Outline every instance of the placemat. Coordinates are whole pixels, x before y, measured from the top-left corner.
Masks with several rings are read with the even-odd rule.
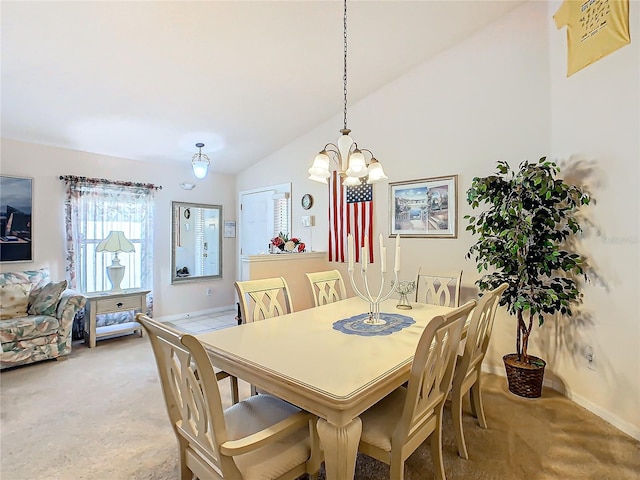
[[[343,333],[364,336],[376,336],[389,335],[415,323],[412,318],[404,315],[393,313],[385,313],[381,312],[380,317],[387,322],[381,325],[370,325],[364,322],[369,317],[369,313],[365,313],[361,314],[337,321],[333,323],[333,329],[337,330]]]

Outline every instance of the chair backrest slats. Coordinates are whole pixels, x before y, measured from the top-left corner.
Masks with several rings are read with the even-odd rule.
[[[431,274],[424,272],[419,267],[416,282],[416,293],[415,302],[454,307],[459,307],[462,271],[449,274]]]
[[[341,273],[337,270],[330,270],[332,271],[313,272],[305,274],[309,281],[313,295],[315,307],[342,300],[346,298],[346,291],[344,282]]]
[[[394,440],[404,444],[413,431],[417,431],[423,418],[436,408],[442,408],[448,392],[451,387],[457,354],[464,325],[476,302],[473,300],[444,315],[439,316],[430,321],[420,338],[413,361],[409,381],[407,387],[407,395],[401,419],[394,433]]]
[[[220,445],[227,440],[227,434],[218,382],[212,365],[200,342],[190,335],[185,335],[143,314],[138,314],[136,318],[143,326],[147,332],[151,342],[171,423],[176,434],[187,440],[191,448],[197,451],[222,473],[231,469],[237,475],[237,470],[231,459],[220,455]]]
[[[493,326],[495,315],[503,293],[508,287],[508,283],[504,283],[495,289],[485,293],[479,300],[470,320],[469,327],[465,344],[464,352],[457,368],[467,373],[483,360],[486,354]]]
[[[244,323],[253,322],[286,314],[293,312],[293,306],[286,280],[282,277],[244,281],[239,281],[235,282],[235,286],[239,299],[240,306],[242,313],[242,319]]]

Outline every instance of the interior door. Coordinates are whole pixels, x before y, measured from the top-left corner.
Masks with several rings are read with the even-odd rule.
[[[240,248],[240,255],[257,255],[269,252],[269,244],[274,235],[274,214],[275,198],[284,194],[289,198],[291,189],[291,184],[283,184],[247,191],[240,192],[240,225],[238,233]]]

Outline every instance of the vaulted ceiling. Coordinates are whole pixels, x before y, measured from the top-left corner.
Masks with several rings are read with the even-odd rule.
[[[151,162],[186,162],[196,150],[194,144],[202,141],[213,162],[212,171],[235,174],[342,111],[343,3],[338,1],[11,1],[1,2],[2,52],[1,89],[1,134],[5,138]],[[348,3],[348,98],[351,105],[519,6],[524,1],[408,1],[350,1]]]

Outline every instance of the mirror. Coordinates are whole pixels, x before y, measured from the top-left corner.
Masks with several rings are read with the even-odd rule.
[[[196,281],[222,277],[222,206],[180,202],[173,201],[172,206],[172,283]]]

